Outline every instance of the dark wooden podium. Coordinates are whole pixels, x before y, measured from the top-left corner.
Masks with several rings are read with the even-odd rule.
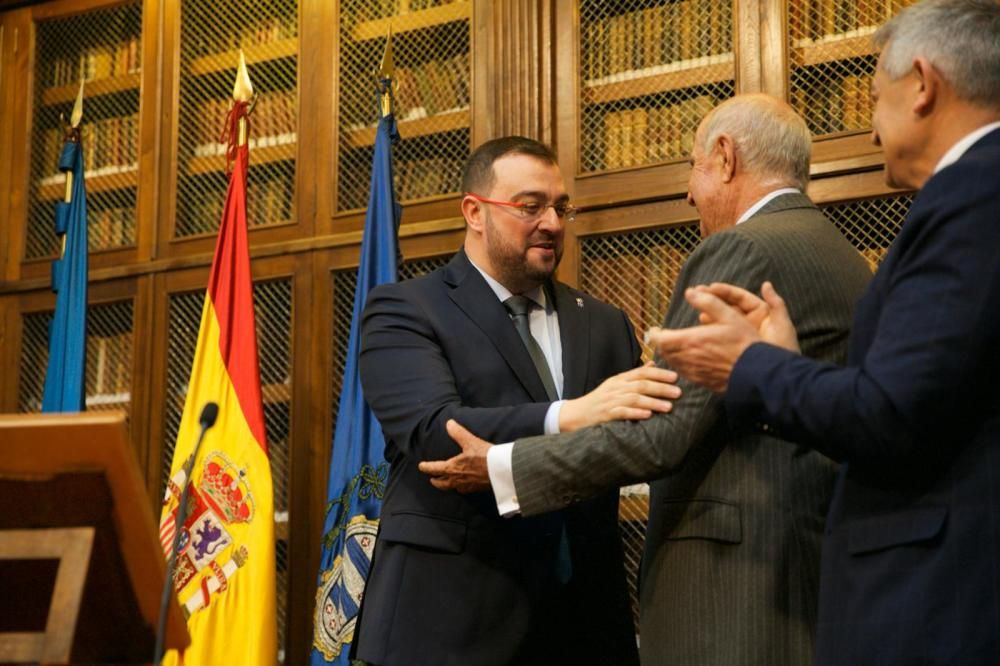
[[[164,556],[133,452],[128,443],[125,416],[121,411],[83,414],[0,415],[0,663],[149,663],[153,655],[159,601],[165,574]],[[166,639],[167,648],[182,648],[190,642],[180,609],[175,603],[170,606]]]

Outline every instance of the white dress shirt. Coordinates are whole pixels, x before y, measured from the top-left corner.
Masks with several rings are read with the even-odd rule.
[[[544,289],[539,287],[522,295],[535,302],[538,307],[534,307],[529,314],[529,328],[533,337],[539,344],[551,373],[558,395],[562,397],[564,381],[562,366],[562,351],[558,316],[553,306],[549,303]],[[500,472],[500,478],[493,479],[493,466],[489,469],[495,494],[498,488],[504,497],[513,498],[514,508],[501,509],[501,514],[506,515],[519,512],[519,506],[516,502],[510,454],[506,458],[506,470]],[[557,400],[551,404],[546,413],[543,428],[544,434],[559,434],[559,417],[564,400]],[[513,295],[509,290],[485,272],[470,259],[470,263],[476,268],[501,302]]]
[[[959,160],[969,148],[981,138],[992,131],[1000,128],[1000,121],[996,121],[979,128],[968,134],[953,145],[941,158],[932,173],[936,173],[947,166]]]

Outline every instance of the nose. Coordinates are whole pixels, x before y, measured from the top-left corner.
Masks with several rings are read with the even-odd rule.
[[[881,146],[881,141],[877,129],[873,128],[870,137],[871,143],[876,146]]]
[[[558,230],[564,226],[564,220],[558,217],[553,206],[550,205],[544,209],[539,219],[538,226],[542,228],[553,230]]]
[[[696,205],[695,202],[693,195],[690,190],[689,190],[686,195],[686,200],[688,204],[688,205],[693,207]]]

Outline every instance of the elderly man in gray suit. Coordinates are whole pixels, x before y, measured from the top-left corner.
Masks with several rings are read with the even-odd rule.
[[[562,508],[614,486],[651,481],[649,519],[640,581],[641,657],[646,664],[810,664],[816,621],[820,541],[836,468],[832,461],[762,428],[751,436],[731,433],[719,399],[702,387],[682,382],[683,396],[671,412],[643,421],[619,421],[560,435],[528,438],[493,447],[452,421],[446,426],[463,451],[448,461],[426,462],[420,466],[437,488],[467,492],[493,486],[501,514],[533,515]],[[692,153],[688,200],[699,211],[703,241],[689,258],[679,277],[676,294],[693,285],[725,280],[756,292],[766,278],[786,295],[804,354],[843,363],[854,304],[872,276],[861,256],[803,193],[807,184],[811,141],[803,120],[784,102],[759,94],[730,99],[709,113],[698,128]],[[675,329],[697,324],[698,314],[681,298],[673,298],[664,325]]]

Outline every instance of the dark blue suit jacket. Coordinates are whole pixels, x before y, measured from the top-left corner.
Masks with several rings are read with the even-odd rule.
[[[524,664],[635,664],[637,659],[617,525],[617,490],[554,516],[499,518],[492,492],[467,495],[436,490],[417,468],[418,461],[449,458],[459,450],[444,428],[451,417],[489,441],[503,442],[541,433],[550,403],[534,366],[502,303],[461,251],[448,265],[424,277],[372,290],[362,320],[361,375],[365,396],[383,427],[391,473],[381,513],[381,525],[356,636],[357,657],[380,666]],[[625,313],[556,282],[547,286],[560,320],[565,397],[573,399],[591,390],[609,376],[638,365],[640,350]],[[573,579],[564,587],[555,580],[557,549],[564,522],[572,553]]]
[[[736,364],[726,397],[727,409],[739,421],[766,420],[787,438],[812,446],[836,460],[844,461],[827,521],[822,559],[817,661],[822,666],[870,664],[1000,664],[1000,131],[994,131],[974,144],[958,162],[933,175],[916,197],[900,233],[856,309],[847,368],[818,363],[761,343],[750,347]]]

